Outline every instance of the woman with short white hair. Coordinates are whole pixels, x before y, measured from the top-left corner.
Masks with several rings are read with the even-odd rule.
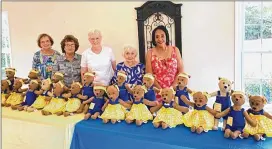
[[[131,84],[143,85],[142,84],[142,82],[143,76],[145,72],[145,68],[144,64],[137,61],[136,58],[138,53],[136,49],[133,47],[129,45],[127,46],[125,46],[124,49],[123,53],[124,61],[117,64],[117,68],[113,77],[111,81],[111,84],[116,84],[116,80],[118,71],[122,70],[122,71],[126,72],[127,76],[127,78],[126,83]]]
[[[97,83],[105,85],[109,85],[111,79],[116,68],[116,62],[112,49],[109,47],[103,46],[101,45],[102,37],[101,32],[98,30],[93,30],[88,33],[88,39],[91,45],[91,48],[86,49],[82,54],[81,63],[81,78],[85,78],[83,76],[85,72],[91,71],[95,72],[96,76],[95,75],[94,83]]]

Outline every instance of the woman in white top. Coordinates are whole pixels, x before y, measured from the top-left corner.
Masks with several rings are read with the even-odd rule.
[[[91,48],[86,49],[82,54],[81,63],[81,75],[83,79],[83,77],[84,73],[88,71],[94,71],[96,74],[94,81],[94,83],[101,83],[105,85],[109,85],[111,79],[116,68],[116,62],[112,49],[108,47],[104,46],[101,45],[102,35],[101,37],[101,33],[99,30],[89,31],[88,36],[89,41],[91,44]]]

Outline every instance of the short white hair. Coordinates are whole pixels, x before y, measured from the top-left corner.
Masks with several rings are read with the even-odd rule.
[[[100,36],[102,36],[101,31],[97,29],[93,29],[95,30],[89,30],[88,35],[89,36],[93,35],[94,34]]]
[[[125,45],[123,50],[123,54],[126,54],[124,53],[130,50],[135,52],[135,53],[137,57],[138,52],[137,52],[136,48],[132,47],[134,46],[129,45]]]

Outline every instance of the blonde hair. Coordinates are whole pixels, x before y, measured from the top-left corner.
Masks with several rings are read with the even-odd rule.
[[[134,46],[129,45],[125,45],[123,51],[123,56],[125,53],[126,52],[130,50],[135,52],[135,53],[137,57],[138,52],[137,52],[136,48],[132,47]]]
[[[102,36],[101,31],[97,29],[93,29],[95,30],[89,30],[88,35],[89,36],[93,35],[94,34],[100,36]]]

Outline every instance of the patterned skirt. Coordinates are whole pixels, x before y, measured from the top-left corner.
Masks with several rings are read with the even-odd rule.
[[[167,108],[163,107],[158,111],[157,115],[153,121],[153,123],[159,122],[163,122],[167,124],[170,128],[173,128],[177,126],[178,125],[183,123],[182,114],[181,112],[173,108]]]
[[[65,110],[68,112],[73,112],[77,111],[80,107],[81,103],[80,99],[76,98],[69,98],[69,100],[67,101]]]
[[[45,106],[50,102],[45,100],[46,96],[39,95],[35,101],[31,106],[37,109],[41,109],[45,107]]]
[[[126,114],[126,118],[130,120],[141,120],[145,122],[147,122],[149,120],[153,120],[153,116],[145,104],[139,103],[141,104],[133,104],[130,111]]]
[[[13,92],[11,94],[6,101],[7,104],[16,105],[21,104],[24,100],[24,98],[21,93],[17,93]]]
[[[203,127],[203,128],[205,131],[212,130],[212,128],[214,125],[214,116],[211,114],[206,110],[194,110],[187,113],[183,116],[183,121],[185,126],[188,127]]]
[[[119,104],[111,105],[112,104],[108,104],[103,113],[100,117],[102,119],[109,119],[124,120],[125,118],[126,108]]]
[[[244,132],[251,134],[249,135],[260,134],[266,134],[267,137],[272,137],[272,120],[263,115],[256,115],[250,114],[250,116],[253,120],[257,122],[257,126],[255,127],[253,127],[247,123],[246,124],[245,129],[244,127]]]
[[[54,114],[58,112],[65,112],[66,101],[64,99],[60,98],[52,98],[49,104],[45,106],[43,110],[51,113]]]

